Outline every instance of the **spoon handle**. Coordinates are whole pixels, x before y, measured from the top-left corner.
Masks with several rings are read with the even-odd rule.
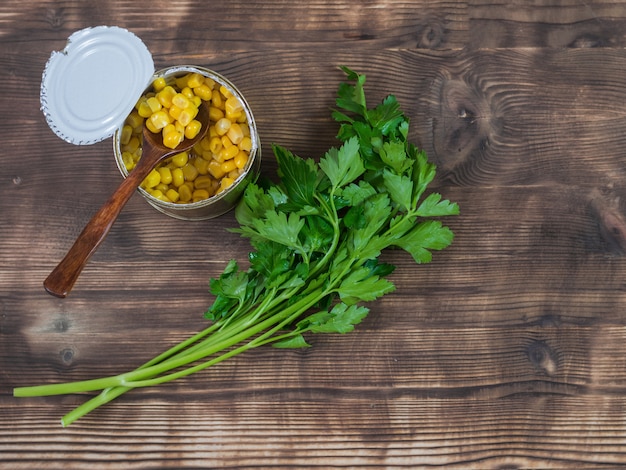
[[[157,162],[155,158],[145,152],[137,165],[121,183],[117,189],[94,215],[85,227],[65,256],[44,281],[44,287],[49,294],[62,298],[68,295],[90,257],[96,250],[106,236],[120,212],[141,183]]]

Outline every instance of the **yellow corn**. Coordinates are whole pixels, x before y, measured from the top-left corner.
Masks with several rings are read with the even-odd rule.
[[[235,163],[233,159],[231,159],[226,161],[221,164],[221,169],[224,174],[226,174],[236,169],[237,168]]]
[[[180,186],[179,191],[180,200],[183,202],[187,202],[191,201],[192,197],[192,191],[189,185],[188,184],[184,184]]]
[[[139,138],[136,136],[131,136],[127,144],[122,147],[122,151],[127,151],[131,153],[135,153],[139,148],[140,144]]]
[[[163,106],[162,105],[160,101],[155,97],[151,97],[146,100],[146,104],[149,106],[151,113],[155,113],[160,110],[161,110]]]
[[[130,172],[134,167],[135,166],[135,162],[133,158],[132,153],[128,152],[123,152],[122,155],[122,160],[127,171]]]
[[[195,118],[198,113],[198,108],[191,104],[182,110],[177,120],[184,127],[190,124],[193,119]]]
[[[236,123],[232,123],[226,134],[230,140],[233,144],[237,145],[241,142],[244,137],[242,128],[241,128],[240,124]]]
[[[189,74],[183,76],[175,78],[175,82],[178,89],[181,90],[188,86]]]
[[[217,90],[213,90],[212,92],[212,96],[211,101],[212,105],[219,108],[222,108],[223,104],[223,100],[221,95],[219,91]]]
[[[171,189],[171,188],[166,191],[165,196],[174,203],[178,201],[180,197],[180,194],[175,189]]]
[[[219,193],[227,189],[234,183],[234,178],[225,177],[221,179],[219,189],[218,187],[217,193]]]
[[[172,104],[168,111],[169,115],[175,120],[178,120],[182,111],[182,109],[177,106]]]
[[[214,106],[210,106],[209,109],[209,118],[211,122],[216,122],[218,121],[225,116],[224,112],[223,110],[219,108]]]
[[[137,109],[138,115],[144,118],[149,118],[152,113],[152,112],[149,105],[148,104],[146,99],[142,99],[138,104]]]
[[[222,178],[223,177],[225,173],[222,169],[221,167],[221,163],[214,160],[210,162],[209,161],[208,170],[209,174],[211,174],[214,178],[218,180]]]
[[[183,172],[181,168],[176,168],[172,170],[172,183],[175,187],[180,188],[185,182],[185,180]]]
[[[163,129],[166,125],[171,123],[171,119],[168,113],[163,110],[161,110],[154,113],[150,116],[149,120],[155,128],[159,130]]]
[[[236,146],[232,145],[232,146],[227,148],[223,148],[220,152],[219,157],[219,159],[223,161],[227,161],[233,159],[240,151],[240,149]]]
[[[156,97],[163,107],[170,108],[172,105],[172,98],[178,93],[173,86],[167,86],[156,94]]]
[[[143,182],[144,187],[147,188],[153,188],[157,186],[160,182],[160,175],[157,170],[153,169],[146,177]]]
[[[250,152],[252,148],[252,141],[250,137],[246,136],[244,136],[241,141],[238,145],[241,150],[245,151]]]
[[[160,179],[161,183],[168,185],[172,183],[172,174],[171,170],[167,167],[161,167],[157,169],[160,175]]]
[[[243,172],[249,160],[249,155],[253,146],[243,104],[226,86],[219,85],[213,80],[194,72],[174,79],[170,85],[160,78],[154,81],[152,90],[139,99],[120,131],[120,147],[123,165],[129,172],[133,169],[141,155],[141,133],[144,125],[152,132],[162,134],[163,140],[170,148],[176,148],[183,139],[193,139],[201,130],[201,123],[196,119],[199,107],[204,100],[209,107],[209,126],[205,137],[195,144],[190,151],[178,153],[150,173],[142,183],[142,187],[157,199],[182,204],[205,199],[231,186]]]
[[[202,200],[207,199],[209,196],[209,192],[205,189],[197,189],[193,191],[192,195],[192,199],[194,202],[198,202]]]
[[[185,181],[193,181],[197,177],[199,173],[196,167],[190,163],[189,163],[182,167],[182,171],[185,179]]]
[[[193,164],[196,168],[198,171],[199,175],[206,175],[208,172],[208,166],[209,162],[205,159],[200,157],[197,157],[193,159]]]
[[[173,131],[163,136],[163,145],[171,149],[175,149],[183,140],[184,138],[183,134],[177,131]]]
[[[199,86],[204,84],[204,76],[196,72],[194,72],[189,75],[187,86],[188,86],[195,89]]]
[[[223,97],[227,99],[233,96],[229,89],[227,87],[223,85],[221,85],[219,89],[219,90]]]
[[[215,129],[218,135],[221,136],[226,134],[231,126],[231,122],[230,120],[226,118],[222,118],[215,123]]]
[[[172,105],[184,109],[190,106],[190,101],[187,96],[181,93],[177,93],[172,99]]]
[[[143,124],[144,120],[139,114],[136,109],[130,113],[125,122],[128,125],[134,130],[136,129],[140,129]]]
[[[202,125],[198,120],[194,119],[190,121],[190,122],[185,128],[184,133],[186,138],[191,139],[195,138],[199,133],[201,129]]]
[[[239,169],[243,169],[246,165],[249,157],[247,153],[243,151],[239,151],[239,153],[234,157],[234,161],[237,168]]]
[[[229,139],[228,135],[224,135],[220,138],[222,145],[223,148],[229,148],[233,146],[234,145],[230,138]]]
[[[212,90],[207,84],[203,84],[199,86],[194,88],[194,92],[196,96],[200,97],[203,101],[207,101],[211,100],[212,96]]]
[[[207,175],[201,175],[203,176],[198,176],[194,182],[194,184],[195,188],[200,189],[210,189],[213,185],[214,180],[211,176]]]
[[[214,154],[217,154],[222,150],[223,146],[221,139],[218,137],[214,137],[210,140],[209,147],[209,151]]]
[[[189,159],[189,155],[188,152],[181,152],[171,157],[171,161],[176,167],[181,168],[187,164]]]

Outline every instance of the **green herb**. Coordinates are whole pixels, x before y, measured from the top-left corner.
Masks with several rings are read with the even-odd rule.
[[[249,255],[249,267],[244,270],[231,260],[219,278],[210,280],[210,290],[216,299],[205,315],[211,322],[209,327],[138,368],[120,375],[72,383],[16,388],[13,395],[22,397],[64,394],[101,390],[99,394],[63,417],[62,424],[66,426],[98,407],[134,388],[158,385],[197,372],[250,349],[270,344],[278,348],[299,348],[309,346],[306,335],[318,333],[349,333],[370,311],[362,303],[372,301],[395,289],[387,277],[395,268],[378,260],[384,248],[398,247],[407,251],[417,263],[430,263],[433,250],[442,250],[453,241],[453,233],[436,218],[458,213],[458,206],[435,193],[424,194],[435,175],[435,166],[427,161],[426,154],[407,141],[409,121],[403,114],[395,97],[391,94],[375,108],[367,109],[364,91],[365,77],[343,66],[350,83],[340,84],[333,118],[341,125],[337,136],[342,146],[330,149],[319,161],[299,158],[281,146],[273,146],[278,165],[279,183],[250,184],[234,212],[240,227],[232,231],[250,239],[253,250]]]

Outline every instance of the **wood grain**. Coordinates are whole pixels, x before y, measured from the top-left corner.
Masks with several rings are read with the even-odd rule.
[[[626,143],[625,2],[560,2],[418,1],[308,2],[96,1],[20,2],[9,0],[0,5],[0,105],[11,116],[2,122],[4,150],[0,189],[0,469],[165,468],[422,468],[438,466],[455,469],[618,468],[626,465],[626,258],[626,176],[624,165]],[[263,175],[276,176],[271,143],[279,143],[304,156],[318,158],[334,144],[337,128],[330,118],[342,63],[367,75],[366,89],[371,103],[395,93],[412,122],[411,136],[440,168],[433,188],[460,205],[461,215],[449,221],[456,241],[427,265],[418,266],[402,251],[386,252],[384,260],[398,266],[392,277],[397,291],[371,305],[371,313],[351,335],[310,336],[311,349],[290,351],[261,348],[196,375],[158,388],[135,390],[63,430],[60,417],[89,396],[13,399],[15,386],[85,379],[120,373],[138,365],[207,325],[202,315],[211,302],[207,281],[220,273],[230,258],[245,262],[249,244],[227,232],[236,223],[232,213],[210,221],[188,223],[160,215],[135,194],[66,300],[46,295],[41,284],[97,208],[120,182],[110,141],[78,148],[60,141],[47,127],[38,102],[41,72],[51,51],[61,49],[73,30],[100,24],[116,24],[136,32],[151,49],[157,67],[187,63],[209,67],[229,77],[242,91],[253,109],[263,144]]]

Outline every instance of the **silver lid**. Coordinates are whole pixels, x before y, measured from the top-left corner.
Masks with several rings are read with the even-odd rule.
[[[62,139],[76,145],[92,144],[110,137],[126,118],[149,83],[154,72],[154,65],[151,53],[140,39],[128,30],[113,26],[100,26],[77,31],[70,36],[64,50],[52,52],[43,73],[40,94],[41,108],[51,129]]]

